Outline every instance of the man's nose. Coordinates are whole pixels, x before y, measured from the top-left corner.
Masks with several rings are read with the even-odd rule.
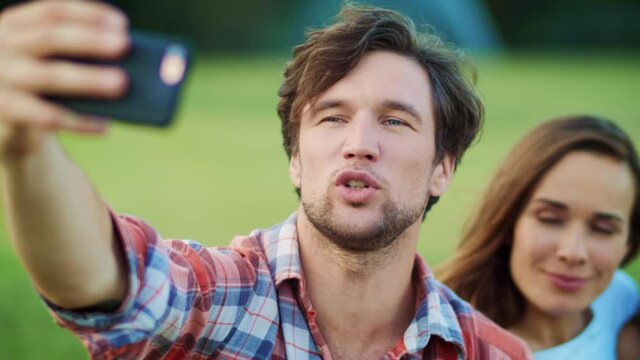
[[[580,226],[575,225],[562,234],[562,237],[558,243],[557,252],[558,258],[570,266],[576,266],[584,264],[587,260],[588,256],[587,241],[587,236],[584,229]]]
[[[377,132],[375,120],[361,117],[352,120],[347,129],[347,133],[343,148],[343,157],[347,160],[362,160],[375,162],[380,158],[379,135]]]

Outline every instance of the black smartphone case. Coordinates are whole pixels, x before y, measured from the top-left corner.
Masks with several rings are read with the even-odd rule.
[[[170,124],[177,107],[180,90],[191,65],[191,48],[188,43],[181,39],[140,31],[131,31],[131,45],[129,53],[122,59],[112,62],[81,61],[84,63],[113,65],[121,67],[127,72],[129,79],[129,87],[125,96],[116,100],[58,97],[52,99],[79,113],[103,116],[115,120],[144,125],[165,126]],[[160,70],[161,64],[168,51],[177,50],[184,56],[185,64],[184,72],[180,80],[174,84],[168,84],[160,77]]]

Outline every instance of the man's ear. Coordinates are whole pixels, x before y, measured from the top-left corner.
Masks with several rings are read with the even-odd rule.
[[[453,174],[455,169],[455,158],[447,153],[440,162],[436,166],[431,177],[430,183],[429,192],[431,196],[440,196],[447,190],[452,179]]]
[[[299,156],[297,153],[296,155],[292,155],[289,165],[289,176],[291,181],[295,188],[299,189],[300,187],[301,189],[301,166]]]

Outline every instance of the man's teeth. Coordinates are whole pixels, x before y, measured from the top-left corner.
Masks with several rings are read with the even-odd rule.
[[[347,183],[347,187],[352,188],[360,189],[361,188],[367,188],[368,186],[364,183],[361,181],[355,180],[351,180]]]

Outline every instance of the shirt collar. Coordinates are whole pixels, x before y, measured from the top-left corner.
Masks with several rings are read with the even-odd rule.
[[[433,274],[424,260],[420,255],[416,254],[414,265],[414,277],[417,289],[417,298],[416,315],[404,335],[404,340],[406,348],[409,353],[419,353],[425,348],[431,336],[434,335],[456,345],[461,354],[462,358],[466,358],[464,344],[463,334],[456,311],[449,300],[449,290],[442,284],[435,279]]]
[[[414,278],[417,290],[417,306],[416,315],[404,335],[405,347],[409,353],[419,353],[426,347],[432,335],[440,337],[444,340],[456,344],[465,359],[464,341],[461,328],[455,311],[446,294],[448,289],[436,280],[428,266],[422,257],[416,254],[414,265]],[[302,270],[300,261],[297,228],[297,213],[293,212],[284,222],[269,229],[260,234],[256,234],[262,243],[276,287],[286,280],[295,279],[302,282]]]
[[[293,212],[284,222],[273,227],[258,236],[263,245],[271,273],[277,288],[283,281],[290,279],[302,280],[302,272],[299,253],[298,238],[296,222],[297,222],[297,213]]]

